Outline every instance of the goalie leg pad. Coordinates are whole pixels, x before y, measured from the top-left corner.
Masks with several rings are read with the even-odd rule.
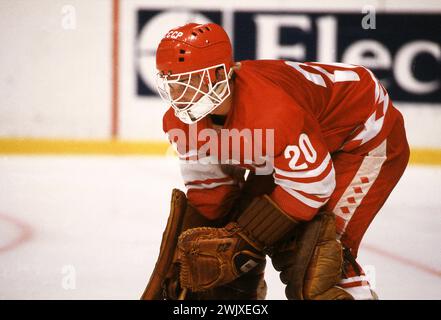
[[[285,292],[288,299],[303,300],[341,300],[339,299],[351,300],[352,296],[337,286],[341,278],[343,261],[341,243],[336,239],[335,226],[335,217],[331,214],[321,213],[312,220],[303,224],[296,230],[297,232],[291,240],[279,246],[272,257],[272,262],[276,270],[281,271],[280,277],[283,283],[287,285]]]

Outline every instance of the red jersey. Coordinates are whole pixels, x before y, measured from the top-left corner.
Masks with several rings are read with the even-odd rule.
[[[398,112],[393,106],[386,91],[370,71],[362,66],[337,64],[303,63],[284,61],[241,61],[241,68],[235,72],[232,107],[227,116],[223,129],[241,132],[246,129],[264,134],[245,135],[240,144],[228,144],[229,154],[232,158],[233,165],[251,169],[259,168],[264,160],[272,165],[268,173],[273,175],[276,187],[270,196],[285,212],[300,220],[310,220],[332,195],[336,184],[336,179],[332,159],[333,153],[364,148],[368,151],[377,146],[389,134]],[[204,216],[215,219],[225,214],[222,204],[240,190],[240,181],[224,170],[221,164],[206,160],[214,156],[219,159],[220,151],[215,155],[206,152],[205,141],[216,138],[203,131],[213,126],[209,117],[205,117],[196,124],[188,125],[180,121],[170,107],[164,117],[162,127],[176,145],[181,162],[181,172],[188,191],[187,198]],[[202,134],[203,140],[176,138],[176,128],[188,136],[193,130]],[[261,157],[245,152],[247,145],[252,147],[263,146]],[[264,142],[269,134],[274,141],[270,154]],[[234,157],[234,148],[239,149],[239,157]],[[218,146],[221,151],[224,140],[219,139]],[[196,162],[187,161],[196,157],[200,160]],[[263,138],[263,142],[255,141]]]

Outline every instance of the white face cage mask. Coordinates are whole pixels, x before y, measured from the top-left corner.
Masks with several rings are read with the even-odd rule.
[[[157,87],[161,98],[171,105],[175,111],[175,115],[183,122],[187,124],[191,124],[195,123],[217,108],[230,94],[229,80],[232,76],[232,68],[227,75],[225,63],[207,68],[184,73],[169,75],[158,73],[157,78]],[[215,75],[218,68],[223,68],[224,79],[218,80],[214,85],[209,75],[210,70]]]

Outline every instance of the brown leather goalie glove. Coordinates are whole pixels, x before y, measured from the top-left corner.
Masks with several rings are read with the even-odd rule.
[[[210,228],[204,227],[189,229],[181,234],[178,241],[178,260],[180,264],[180,281],[181,287],[196,292],[203,291],[229,283],[255,267],[265,259],[265,253],[278,241],[288,233],[294,229],[298,222],[284,213],[267,195],[254,199],[236,222],[232,222],[222,228]]]

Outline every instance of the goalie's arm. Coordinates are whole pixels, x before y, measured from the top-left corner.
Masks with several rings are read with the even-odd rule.
[[[278,207],[267,195],[255,198],[252,202],[237,220],[237,222],[232,222],[223,228],[191,228],[180,235],[178,243],[178,257],[181,267],[181,286],[196,292],[205,290],[229,283],[258,264],[265,259],[265,252],[273,246],[284,237],[290,234],[299,222],[282,212]]]
[[[180,280],[182,288],[196,292],[206,290],[229,283],[259,264],[265,257],[265,252],[277,252],[278,265],[283,273],[284,283],[288,284],[287,293],[289,298],[312,299],[350,299],[351,297],[339,288],[335,287],[340,279],[342,262],[341,245],[335,238],[335,223],[333,215],[318,215],[310,222],[299,222],[282,211],[267,195],[254,199],[236,222],[230,223],[224,228],[196,228],[190,229],[181,234],[178,241],[178,260],[181,266]],[[299,242],[294,251],[288,251],[288,255],[284,255],[276,248],[295,235]],[[286,261],[295,261],[294,265],[289,263],[283,267],[279,266]]]
[[[233,175],[226,171],[222,165],[215,163],[209,163],[215,161],[207,157],[194,161],[184,155],[180,155],[179,160],[180,169],[183,180],[187,190],[187,199],[195,208],[201,214],[206,218],[211,220],[220,218],[229,212],[234,201],[239,196],[241,179],[239,175]]]

